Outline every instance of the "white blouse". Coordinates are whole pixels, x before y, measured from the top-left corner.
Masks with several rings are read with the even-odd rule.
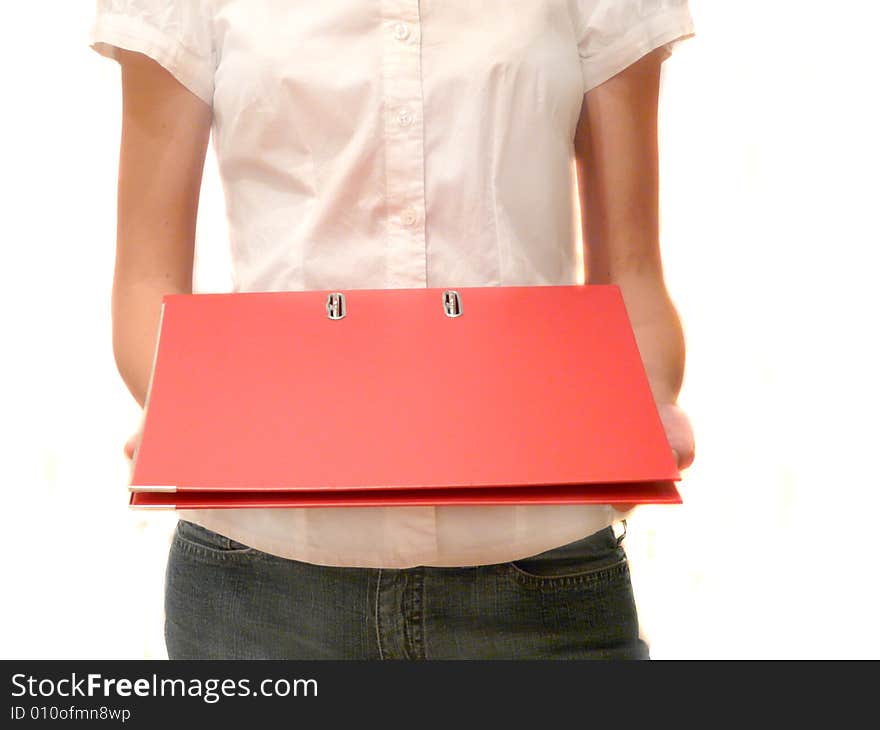
[[[152,57],[213,109],[212,139],[224,190],[232,256],[234,292],[326,289],[551,285],[580,284],[573,139],[584,94],[660,45],[667,57],[675,43],[694,34],[687,0],[184,0],[99,0],[88,43],[97,53],[116,59],[116,48],[135,50]],[[182,510],[179,515],[270,554],[325,565],[401,568],[419,565],[460,566],[506,562],[562,545],[613,524],[617,514],[609,505],[488,505]]]

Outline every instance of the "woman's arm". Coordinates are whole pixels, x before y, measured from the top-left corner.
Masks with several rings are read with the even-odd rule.
[[[659,246],[657,117],[660,73],[660,54],[655,50],[586,94],[576,134],[575,147],[588,284],[615,284],[620,287],[657,403],[675,403],[681,386],[685,359],[685,348],[681,323],[665,287]]]
[[[688,467],[694,459],[694,438],[687,416],[675,405],[682,384],[685,362],[685,344],[681,323],[664,283],[659,241],[658,147],[657,122],[662,50],[649,53],[613,77],[586,93],[574,143],[588,284],[614,284],[619,285],[658,409],[680,469]]]
[[[144,406],[157,336],[162,295],[170,293],[191,293],[196,221],[202,176],[212,118],[212,108],[179,83],[165,68],[144,54],[121,49],[119,59],[122,69],[122,125],[119,165],[117,212],[117,243],[112,296],[113,350],[119,372],[135,399]]]

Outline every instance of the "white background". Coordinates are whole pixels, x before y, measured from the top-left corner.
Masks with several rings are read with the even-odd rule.
[[[875,36],[878,18],[870,2],[690,1],[698,35],[680,44],[664,66],[661,114],[662,251],[668,287],[684,324],[688,350],[685,384],[679,401],[696,427],[697,457],[681,484],[684,506],[642,508],[630,520],[627,543],[643,628],[654,658],[879,657],[876,525],[878,490],[878,227],[880,148]],[[175,514],[129,510],[124,445],[141,413],[115,368],[111,342],[110,297],[115,250],[116,181],[121,115],[120,67],[86,46],[94,3],[56,0],[8,7],[0,61],[4,96],[1,120],[3,198],[2,367],[2,599],[0,614],[0,656],[7,658],[164,658],[162,581]],[[213,152],[209,150],[198,228],[195,292],[230,290],[225,213]]]

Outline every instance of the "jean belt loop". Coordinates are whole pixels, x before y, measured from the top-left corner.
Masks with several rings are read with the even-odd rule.
[[[627,533],[627,523],[626,519],[622,519],[621,522],[623,529],[620,535],[616,537],[617,542],[617,546],[620,547]]]

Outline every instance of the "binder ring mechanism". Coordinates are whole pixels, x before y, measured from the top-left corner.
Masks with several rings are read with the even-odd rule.
[[[330,319],[341,319],[345,316],[346,312],[345,298],[343,293],[338,292],[334,292],[327,295],[326,308],[327,314]]]
[[[459,292],[454,290],[447,290],[443,292],[443,299],[444,311],[448,317],[459,317],[462,313],[461,298]]]
[[[347,313],[344,294],[340,292],[333,292],[327,295],[326,306],[326,310],[328,318],[333,319],[342,319]],[[459,292],[454,290],[445,290],[443,293],[443,306],[445,314],[449,317],[461,317],[462,311],[461,298]]]

